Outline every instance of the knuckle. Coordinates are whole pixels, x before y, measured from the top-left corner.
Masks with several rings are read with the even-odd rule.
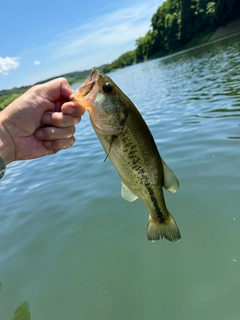
[[[74,117],[74,125],[78,124],[81,120],[81,116],[77,117]]]
[[[69,138],[73,136],[74,135],[76,130],[75,126],[71,126],[70,128],[69,126],[68,132],[68,136]]]

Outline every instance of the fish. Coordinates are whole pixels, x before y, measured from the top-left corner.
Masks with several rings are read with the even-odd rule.
[[[149,210],[149,217],[147,227],[147,238],[152,241],[165,238],[173,242],[179,240],[181,236],[179,229],[172,215],[167,209],[164,197],[163,188],[172,193],[176,192],[179,187],[179,182],[173,172],[164,161],[161,157],[151,132],[137,108],[133,103],[114,82],[110,77],[93,68],[90,75],[80,87],[70,95],[70,99],[80,106],[84,107],[89,113],[91,124],[106,153],[106,157],[112,162],[122,180],[121,189],[121,195],[126,201],[133,202],[139,197]]]

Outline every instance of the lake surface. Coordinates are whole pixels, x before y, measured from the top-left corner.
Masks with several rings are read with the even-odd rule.
[[[236,320],[240,318],[240,53],[240,35],[216,42],[164,58],[136,65],[110,74],[112,78],[137,106],[152,131],[161,155],[180,180],[180,190],[174,194],[165,193],[166,202],[181,231],[182,240],[174,244],[166,240],[151,242],[146,239],[148,211],[140,199],[130,204],[120,197],[120,179],[109,161],[103,162],[105,154],[90,124],[87,112],[77,127],[75,146],[56,155],[30,161],[13,163],[8,166],[6,175],[0,182],[1,201],[0,222],[0,320],[11,320],[17,307],[26,302],[16,313],[15,320],[36,320],[72,320],[173,319],[196,320],[201,319]]]

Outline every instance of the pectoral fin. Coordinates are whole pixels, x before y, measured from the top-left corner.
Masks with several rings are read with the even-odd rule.
[[[135,200],[139,197],[135,195],[125,186],[125,185],[122,181],[121,194],[122,198],[130,202],[136,201]]]
[[[163,187],[168,191],[172,193],[174,193],[178,190],[179,186],[179,182],[178,180],[171,169],[170,169],[164,161],[162,158],[163,169],[164,173],[164,182]]]
[[[109,149],[104,160],[104,163],[106,161],[110,153],[113,143],[117,137],[118,136],[112,135],[110,139]]]

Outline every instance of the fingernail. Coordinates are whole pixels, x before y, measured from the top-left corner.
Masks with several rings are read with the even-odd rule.
[[[45,113],[44,113],[42,118],[42,122],[46,124],[49,124],[51,120],[51,118],[49,114]]]
[[[41,138],[39,139],[43,138],[43,133],[42,129],[38,129],[35,134],[37,137],[37,138]]]
[[[73,115],[75,111],[74,108],[70,107],[66,108],[66,109],[64,113],[65,114],[69,115]]]

